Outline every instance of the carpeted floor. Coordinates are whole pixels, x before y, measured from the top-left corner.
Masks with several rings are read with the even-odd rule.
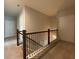
[[[75,59],[75,44],[70,43],[68,42],[60,41],[57,45],[48,52],[47,51],[47,55],[46,53],[42,58],[39,59]]]
[[[22,55],[22,51],[21,47],[16,46],[17,44],[16,38],[15,37],[13,38],[9,38],[5,39],[4,44],[4,59],[23,59]]]
[[[22,49],[21,48],[16,46],[17,45],[11,45],[9,46],[5,46],[4,49],[4,59],[22,59]]]
[[[62,41],[60,41],[56,46],[49,51],[41,58],[39,59],[75,59],[75,54],[74,56],[75,52],[75,45],[74,44]],[[22,54],[23,54],[22,51],[21,47],[16,46],[16,44],[13,44],[9,43],[9,45],[5,45],[4,48],[4,58],[7,59],[23,59]]]

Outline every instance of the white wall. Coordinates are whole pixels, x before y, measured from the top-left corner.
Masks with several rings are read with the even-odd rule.
[[[57,20],[54,19],[56,18],[53,18],[41,13],[28,7],[24,7],[21,12],[19,16],[17,24],[17,28],[20,30],[26,29],[28,33],[29,32],[34,32],[43,31],[47,31],[48,29],[52,29],[57,28]],[[32,38],[36,41],[43,45],[46,45],[48,42],[48,33],[43,33],[45,34],[32,35],[31,38]],[[22,37],[20,34],[20,43],[22,41]],[[55,38],[51,39],[51,42],[53,39]],[[52,35],[51,36],[52,38]],[[35,38],[35,36],[36,36],[36,37]]]
[[[47,31],[49,29],[56,29],[57,27],[58,22],[57,24],[58,21],[56,17],[50,17],[37,11],[32,9],[28,7],[24,7],[21,12],[18,19],[18,27],[16,28],[20,28],[18,29],[23,30],[24,27],[27,31],[28,32],[34,32],[43,31]],[[49,42],[47,41],[48,39],[48,33],[44,33],[44,34],[33,35],[30,37],[36,40],[34,41],[36,41],[43,45],[45,45]],[[56,33],[53,32],[52,31],[51,36],[51,41],[54,40]],[[21,41],[22,41],[22,37],[21,39],[22,36],[20,36]],[[53,35],[52,33],[53,33],[55,34]],[[36,36],[36,37],[35,38],[35,36]],[[54,37],[54,38],[53,39],[53,37]]]
[[[8,37],[16,35],[16,20],[17,22],[16,18],[15,18],[11,16],[4,16],[4,37]]]
[[[17,22],[17,27],[20,31],[25,29],[25,9],[24,7],[18,17]]]
[[[35,32],[48,30],[49,27],[50,29],[50,25],[49,20],[50,20],[49,16],[43,14],[28,7],[25,8],[26,15],[25,13],[26,17],[26,21],[25,19],[26,22],[25,26],[26,24],[26,28],[27,32]],[[32,35],[31,38],[39,43],[44,46],[45,45],[48,43],[47,40],[48,42],[47,33],[43,33],[45,34],[37,34],[39,35],[35,34],[37,35]]]
[[[26,17],[26,21],[25,19],[26,23],[25,26],[26,24],[26,28],[27,32],[34,32],[43,31],[47,31],[48,29],[52,29],[57,28],[57,22],[56,18],[53,18],[43,14],[28,7],[25,8],[26,15],[25,13]],[[38,41],[39,42],[41,43],[39,44],[45,45],[48,43],[47,39],[48,41],[48,36],[47,35],[49,34],[45,33],[43,34],[34,35],[30,38],[36,38],[34,39]],[[53,40],[52,38],[51,41]],[[35,37],[35,36],[36,36],[37,37]],[[52,37],[52,36],[51,35],[51,37]]]
[[[70,42],[74,42],[74,11],[73,13],[74,10],[70,8],[71,9],[66,9],[61,11],[61,12],[58,13],[58,15],[51,17],[48,16],[43,14],[28,7],[27,7],[23,8],[23,9],[19,16],[19,25],[22,27],[19,27],[23,29],[24,27],[27,31],[28,32],[35,32],[39,31],[48,30],[48,27],[50,29],[54,29],[58,28],[59,30],[59,35],[61,40],[69,41]],[[44,40],[47,40],[47,36],[46,37],[47,33],[43,34],[45,35],[41,34],[37,35],[40,41],[41,41],[40,44],[43,44],[42,41],[42,40],[46,39]],[[45,41],[44,42],[45,45],[46,43],[47,45],[47,41]],[[53,34],[56,35],[56,33]],[[53,37],[53,35],[50,36]],[[53,40],[52,38],[51,42]],[[42,39],[40,38],[44,38]]]
[[[19,31],[25,30],[25,8],[23,7],[18,17],[17,18],[17,29],[19,29]],[[20,39],[19,42],[22,42],[23,40],[21,33],[19,36]]]
[[[26,7],[26,28],[27,32],[34,32],[44,30],[48,30],[49,27],[50,29],[49,20],[50,20],[49,16],[43,14],[30,8]]]
[[[60,16],[58,16],[59,24],[59,33],[60,39],[65,41],[72,42],[74,43],[75,41],[74,42],[75,38],[75,19],[74,10],[73,9],[69,9],[69,10],[62,11],[60,14]]]

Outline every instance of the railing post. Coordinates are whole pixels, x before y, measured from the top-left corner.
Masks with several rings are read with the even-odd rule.
[[[57,39],[59,39],[58,28],[57,30]]]
[[[48,44],[50,44],[50,29],[48,29]]]
[[[17,45],[18,47],[19,45],[19,33],[18,32],[19,32],[17,28]]]
[[[26,30],[23,30],[23,59],[26,59]]]

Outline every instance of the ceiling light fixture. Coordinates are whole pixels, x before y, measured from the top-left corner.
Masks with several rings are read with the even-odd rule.
[[[17,3],[17,7],[20,7],[19,3],[18,5]]]

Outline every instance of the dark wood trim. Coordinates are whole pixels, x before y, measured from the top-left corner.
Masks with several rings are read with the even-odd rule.
[[[18,33],[22,35],[24,34],[20,32],[19,32]]]
[[[42,33],[49,32],[47,31],[40,31],[38,32],[34,32],[28,33],[25,35],[33,34]],[[49,30],[52,31],[57,31],[57,29],[53,29],[55,30]]]
[[[19,32],[18,34],[19,31],[17,29],[17,46],[19,46]]]
[[[48,44],[50,44],[50,29],[48,29]]]
[[[28,33],[25,35],[34,34],[35,34],[47,32],[49,31],[38,31],[40,32],[34,32]]]
[[[18,29],[17,28],[18,32],[24,32],[22,31],[21,31]]]
[[[26,30],[23,30],[23,59],[26,59]]]

